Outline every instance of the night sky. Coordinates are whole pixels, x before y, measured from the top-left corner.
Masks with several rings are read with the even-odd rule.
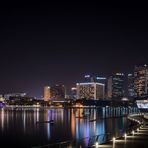
[[[110,76],[114,71],[119,71],[127,73],[132,71],[135,64],[148,63],[148,14],[147,5],[142,4],[111,4],[107,3],[106,5],[93,3],[94,4],[86,3],[57,3],[45,4],[36,2],[34,3],[27,2],[17,3],[1,4],[0,7],[0,84],[0,94],[14,92],[27,92],[29,95],[38,97],[42,95],[44,85],[52,85],[58,83],[64,84],[68,87],[72,87],[83,78],[84,74],[96,74],[102,76]]]

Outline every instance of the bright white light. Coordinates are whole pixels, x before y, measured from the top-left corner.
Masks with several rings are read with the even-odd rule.
[[[124,135],[125,139],[127,136],[126,132]]]
[[[85,75],[85,78],[90,78],[90,75]]]
[[[139,128],[137,128],[137,131],[139,131]]]
[[[128,74],[128,76],[132,76],[132,74]]]
[[[76,90],[76,88],[74,87],[72,87],[71,90]]]
[[[132,135],[134,135],[134,133],[136,132],[132,131]]]
[[[98,141],[97,143],[96,141],[95,146],[98,147],[99,145]]]
[[[106,84],[101,83],[89,82],[87,83],[77,83],[77,85],[91,85],[95,84],[104,86]]]
[[[106,80],[106,78],[104,77],[96,77],[97,80]]]
[[[125,75],[122,73],[116,73],[116,75],[121,76]]]
[[[115,142],[116,138],[114,136],[113,138],[113,142]]]

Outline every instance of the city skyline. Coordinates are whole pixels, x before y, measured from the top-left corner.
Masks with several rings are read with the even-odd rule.
[[[1,14],[0,16],[1,20],[0,28],[1,30],[0,38],[1,60],[0,64],[1,68],[0,79],[0,94],[2,93],[24,91],[33,96],[38,96],[42,95],[43,87],[46,85],[61,84],[61,83],[69,87],[73,87],[78,81],[80,81],[85,74],[98,74],[101,76],[108,76],[117,71],[129,73],[134,69],[134,65],[142,63],[148,63],[147,50],[148,45],[147,42],[148,39],[147,34],[148,27],[147,16],[148,12],[144,5],[137,4],[125,6],[124,4],[119,6],[112,4],[105,5],[101,4],[100,5],[87,3],[83,4],[58,4],[60,5],[52,4],[49,5],[36,3],[37,4],[29,3],[17,5],[13,4],[2,5],[0,10]]]

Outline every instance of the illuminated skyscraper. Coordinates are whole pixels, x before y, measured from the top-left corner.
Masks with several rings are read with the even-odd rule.
[[[100,98],[106,98],[107,94],[107,86],[106,88],[107,84],[107,79],[104,77],[96,75],[87,75],[89,74],[85,75],[84,79],[84,83],[81,84],[87,83],[85,84],[95,84],[96,82],[97,86],[96,88],[97,88],[99,83],[100,84],[102,85],[99,87],[103,86],[103,92],[104,90],[103,94],[104,92],[103,97]],[[86,88],[86,85],[85,86]]]
[[[134,85],[135,97],[143,97],[148,95],[148,69],[147,65],[143,65],[141,66],[135,66],[134,73]]]
[[[108,79],[107,84],[107,98],[111,99],[112,97],[112,77],[111,75]]]
[[[113,75],[112,78],[112,97],[115,98],[120,98],[121,99],[124,95],[124,74],[122,73],[117,73]]]
[[[116,73],[114,74],[108,78],[107,85],[107,98],[117,98],[121,99],[124,95],[124,74],[122,73]]]
[[[128,84],[127,82],[128,86],[127,88],[128,90],[128,96],[129,98],[133,98],[134,96],[134,78],[133,74],[128,74]]]
[[[105,97],[105,85],[101,83],[91,82],[87,82],[89,83],[77,83],[77,99],[82,99],[82,98],[95,100],[104,99]]]
[[[44,101],[49,101],[50,97],[50,87],[49,86],[45,86],[44,89]]]

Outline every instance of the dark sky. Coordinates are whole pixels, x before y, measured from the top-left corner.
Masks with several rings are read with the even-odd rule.
[[[135,64],[146,63],[148,64],[148,14],[147,5],[143,4],[113,4],[105,3],[107,4],[73,3],[57,3],[45,4],[36,2],[32,3],[27,3],[27,2],[3,4],[0,5],[0,69],[0,93],[15,92],[25,91],[26,92],[33,96],[38,96],[42,95],[43,87],[45,85],[52,85],[56,83],[62,83],[69,87],[74,86],[75,83],[82,79],[84,74],[96,74],[104,76],[107,76],[111,74],[115,71],[119,71],[127,73],[132,71]]]

